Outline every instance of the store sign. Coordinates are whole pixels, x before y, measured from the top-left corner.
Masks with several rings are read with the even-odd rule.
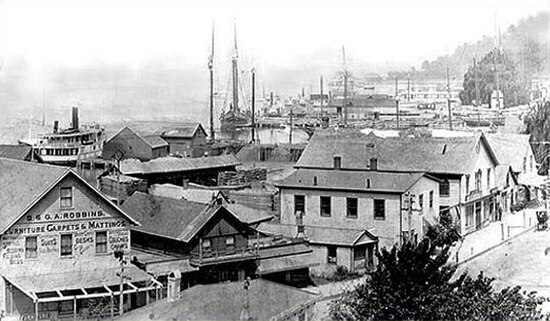
[[[36,222],[51,221],[74,220],[78,220],[96,218],[102,218],[107,217],[105,213],[101,210],[95,211],[69,211],[50,213],[45,213],[34,215],[26,215],[26,222]]]
[[[97,229],[102,229],[119,228],[126,227],[127,225],[126,221],[122,220],[110,221],[104,221],[97,220],[93,221],[74,223],[51,223],[42,225],[22,226],[16,226],[7,231],[5,235],[15,235],[38,234],[47,233],[64,232],[71,232],[84,230]]]

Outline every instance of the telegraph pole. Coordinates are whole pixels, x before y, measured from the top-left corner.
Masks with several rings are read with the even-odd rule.
[[[343,109],[344,115],[344,125],[347,125],[348,112],[347,95],[347,88],[348,76],[345,58],[345,48],[346,47],[342,46],[343,59],[343,63],[344,89],[344,95],[343,99],[344,111]]]
[[[480,105],[479,101],[480,97],[480,93],[478,81],[477,64],[475,56],[474,57],[473,61],[474,71],[474,77],[475,91],[475,95],[476,99],[475,100],[476,102],[475,107],[477,107]]]
[[[214,119],[213,115],[214,111],[214,76],[213,72],[214,54],[214,21],[212,24],[212,35],[211,54],[209,58],[208,65],[209,72],[210,76],[210,138],[211,142],[214,142],[215,140],[214,123]]]
[[[398,131],[400,127],[399,111],[399,107],[398,90],[398,78],[396,75],[395,82],[395,93],[396,111],[396,120],[397,122],[396,127]]]
[[[452,120],[451,101],[450,80],[449,79],[449,68],[448,65],[446,69],[447,87],[447,95],[448,93],[447,102],[448,110],[449,126],[449,130],[452,130]]]
[[[321,95],[320,104],[320,114],[323,115],[323,78],[324,77],[320,76],[320,97]]]
[[[293,108],[291,105],[290,110],[290,123],[289,140],[289,144],[292,144],[293,125]]]
[[[252,126],[251,130],[252,138],[252,143],[255,143],[255,126],[256,128],[255,119],[255,70],[253,67],[251,71],[252,81],[252,96],[251,109],[252,113],[251,118]]]

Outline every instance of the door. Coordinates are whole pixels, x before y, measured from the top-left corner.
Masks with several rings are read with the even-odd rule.
[[[482,226],[482,206],[481,202],[476,202],[475,205],[475,227],[476,229],[480,229]]]

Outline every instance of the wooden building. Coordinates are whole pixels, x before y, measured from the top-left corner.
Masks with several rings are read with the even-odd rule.
[[[265,215],[256,219],[246,215],[241,218],[230,210],[230,204],[224,204],[224,198],[218,198],[207,204],[150,195],[137,192],[124,202],[122,208],[143,224],[132,229],[132,244],[134,248],[146,252],[172,256],[180,264],[179,269],[182,274],[181,287],[185,288],[196,283],[215,283],[225,281],[235,281],[259,275],[297,285],[305,286],[307,282],[309,262],[308,256],[311,252],[306,242],[300,239],[275,237],[258,231],[252,226],[266,220]],[[136,254],[136,259],[140,262],[140,254]]]
[[[127,126],[125,126],[107,140],[106,141],[103,147],[102,154],[102,158],[109,160],[117,160],[117,158],[122,158],[126,159],[133,158],[138,159],[141,161],[146,161],[160,157],[167,156],[169,153],[169,144],[158,135],[154,135],[142,136]]]
[[[131,265],[125,265],[121,276],[121,263],[112,255],[116,250],[127,256],[131,250],[130,227],[139,224],[69,168],[5,159],[0,159],[0,236],[1,257],[0,262],[0,309],[6,312],[6,316],[25,320],[29,319],[90,318],[104,317],[118,312],[121,305],[126,310],[144,305],[154,298],[161,284],[146,273]],[[119,305],[121,277],[124,282],[122,290],[123,304]]]
[[[184,124],[164,130],[161,134],[161,138],[168,142],[169,148],[171,154],[178,154],[187,157],[198,157],[203,156],[207,141],[207,134],[201,123],[190,123],[188,124]]]
[[[33,150],[32,146],[26,145],[18,145],[0,144],[0,158],[6,158],[25,161],[33,161],[42,163],[43,162],[39,154],[34,150]]]

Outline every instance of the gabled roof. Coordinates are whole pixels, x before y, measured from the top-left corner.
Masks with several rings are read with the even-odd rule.
[[[175,199],[166,197],[156,196],[136,191],[124,203],[121,208],[129,213],[137,220],[141,222],[141,226],[135,228],[135,230],[146,232],[175,239],[179,239],[181,233],[194,219],[199,213],[205,209],[206,205],[202,203],[191,202],[184,200]]]
[[[124,217],[134,224],[140,224],[114,205],[109,200],[72,170],[66,167],[57,166],[0,158],[0,196],[0,234],[2,234],[20,219],[35,204],[55,186],[59,182],[69,175],[72,175],[89,188],[99,197],[118,211]]]
[[[161,137],[180,138],[190,138],[194,137],[197,131],[200,130],[204,133],[205,137],[207,134],[203,127],[201,123],[187,123],[189,124],[184,124],[169,128],[161,132]]]
[[[180,299],[171,302],[167,298],[125,313],[115,320],[240,320],[243,309],[243,285],[242,281],[202,285],[197,285],[185,290]],[[301,306],[312,304],[320,296],[314,293],[262,279],[255,279],[250,281],[248,293],[248,312],[251,320],[284,320],[289,319],[288,313]]]
[[[137,159],[126,159],[121,162],[121,172],[126,175],[137,174],[153,174],[173,172],[178,172],[209,169],[236,166],[241,164],[235,157],[234,155],[222,155],[218,156],[202,157],[197,158],[169,157],[163,157],[154,159],[146,162],[142,162]]]
[[[299,168],[282,180],[275,182],[275,186],[290,188],[324,189],[331,190],[349,190],[365,192],[374,192],[403,193],[424,176],[439,182],[439,180],[423,173],[403,173],[393,172],[359,171],[313,169]],[[370,187],[366,187],[368,183]]]
[[[28,145],[9,145],[3,144],[1,145],[0,146],[0,157],[2,158],[6,158],[20,160],[27,160],[32,150],[32,147]]]
[[[507,176],[511,178],[515,184],[517,184],[517,180],[515,175],[511,175],[512,173],[512,169],[510,165],[508,164],[499,164],[495,169],[495,178],[496,186],[499,187],[506,187],[507,185]]]
[[[531,135],[513,134],[490,134],[486,136],[488,141],[495,153],[499,162],[503,164],[509,164],[514,172],[521,172],[523,169],[523,159],[529,154],[531,147],[529,140]]]
[[[132,134],[137,137],[147,145],[152,148],[154,148],[168,145],[168,143],[162,139],[159,135],[151,135],[143,136],[138,133],[128,126],[124,126],[118,131],[106,140],[105,143],[106,144],[108,143],[123,132],[126,131],[130,132]]]
[[[341,156],[341,169],[366,170],[371,158],[377,158],[377,170],[382,171],[423,172],[445,174],[468,174],[474,169],[477,159],[477,155],[483,147],[496,167],[498,161],[484,135],[480,133],[470,137],[419,137],[415,138],[407,137],[393,137],[381,138],[374,135],[366,135],[359,132],[350,132],[340,133],[330,132],[315,134],[295,166],[297,168],[332,168],[334,156]]]

